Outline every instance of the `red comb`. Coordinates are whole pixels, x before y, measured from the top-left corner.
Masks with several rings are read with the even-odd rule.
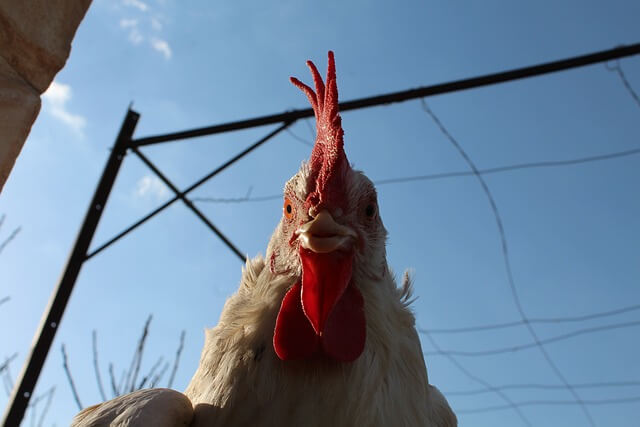
[[[349,167],[343,145],[343,130],[341,126],[341,120],[338,110],[338,97],[334,56],[333,51],[328,51],[328,67],[326,79],[326,87],[316,67],[310,60],[306,62],[313,76],[315,91],[294,77],[290,78],[291,82],[305,93],[313,108],[316,120],[317,136],[310,160],[311,178],[312,185],[307,198],[307,204],[313,206],[325,205],[336,206],[344,206],[344,180]]]

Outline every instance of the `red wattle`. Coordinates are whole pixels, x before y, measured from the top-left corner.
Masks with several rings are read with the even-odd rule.
[[[353,254],[339,253],[319,254],[302,249],[300,254],[303,268],[302,282],[297,282],[284,296],[276,322],[273,341],[274,348],[279,358],[283,360],[305,359],[313,357],[316,353],[320,352],[333,359],[345,362],[350,362],[358,358],[363,351],[366,339],[366,326],[363,297],[355,285],[350,283],[351,277]]]
[[[335,251],[328,253],[318,253],[302,248],[299,253],[302,263],[302,307],[306,316],[317,335],[322,335],[324,330],[327,319],[346,289],[351,279],[353,254],[347,254]]]
[[[281,360],[305,359],[310,357],[319,350],[320,337],[316,334],[304,313],[302,309],[301,298],[301,285],[299,281],[288,291],[283,299],[274,330],[273,345],[276,353]]]
[[[329,316],[327,320],[322,338],[322,346],[324,353],[333,358],[345,362],[351,362],[358,358],[364,349],[366,338],[366,326],[364,310],[364,300],[359,290],[352,284],[347,287],[342,297],[337,303]]]

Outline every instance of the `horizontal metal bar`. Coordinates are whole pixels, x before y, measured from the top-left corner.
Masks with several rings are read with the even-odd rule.
[[[339,104],[340,111],[345,111],[369,107],[464,90],[556,72],[621,58],[633,55],[640,54],[640,43],[624,46],[556,61],[465,79],[397,92],[343,102]],[[313,116],[313,110],[308,108],[216,125],[166,134],[135,139],[132,143],[136,146],[140,146],[172,141],[261,126],[270,124],[296,120]]]
[[[132,143],[137,147],[164,142],[169,142],[178,140],[203,136],[237,130],[263,126],[265,125],[285,122],[289,121],[293,122],[301,118],[309,117],[314,115],[312,108],[302,110],[293,110],[289,112],[235,122],[196,129],[149,137],[144,137],[136,140]]]
[[[286,122],[232,158],[199,180],[182,192],[184,196],[230,166],[234,163],[272,138],[292,124],[294,122]],[[178,195],[174,197],[125,229],[90,253],[84,259],[88,260],[117,241],[162,211],[179,199]]]
[[[197,215],[240,259],[242,263],[245,261],[246,257],[204,214],[196,208],[193,204],[156,166],[142,153],[141,153],[137,147],[133,147],[132,150],[161,180],[174,192],[177,197],[181,199],[183,203]]]

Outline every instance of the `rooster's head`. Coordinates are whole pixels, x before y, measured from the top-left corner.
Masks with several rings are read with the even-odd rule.
[[[366,338],[366,323],[362,287],[370,283],[364,277],[384,274],[386,266],[384,247],[386,234],[378,213],[376,191],[370,180],[361,173],[352,169],[345,154],[341,118],[338,111],[338,100],[334,56],[329,51],[326,86],[313,62],[307,62],[313,77],[315,90],[292,77],[291,82],[305,93],[313,108],[316,120],[317,136],[311,157],[287,183],[284,192],[283,217],[271,240],[267,254],[272,273],[293,275],[297,280],[283,298],[276,323],[273,344],[277,354],[282,360],[299,359],[324,356],[347,363],[358,358],[364,349]]]

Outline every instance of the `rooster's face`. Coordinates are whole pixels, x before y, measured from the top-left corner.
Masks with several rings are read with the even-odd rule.
[[[314,65],[309,62],[316,88],[316,92],[296,79],[291,80],[306,93],[312,103],[316,115],[318,136],[309,162],[303,164],[299,172],[287,182],[284,192],[283,216],[272,238],[267,255],[271,270],[274,274],[289,274],[299,278],[283,298],[274,333],[274,347],[279,357],[284,360],[323,356],[342,361],[353,361],[363,352],[366,336],[366,326],[363,297],[354,278],[355,271],[374,277],[384,272],[386,266],[384,248],[386,233],[379,216],[375,187],[368,178],[350,167],[343,148],[343,133],[338,113],[337,92],[333,55],[330,51],[326,90]]]

